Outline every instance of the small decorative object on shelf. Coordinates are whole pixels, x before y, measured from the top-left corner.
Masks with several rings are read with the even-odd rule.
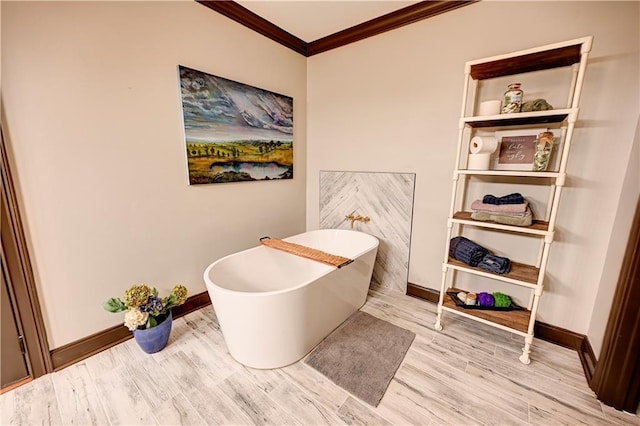
[[[490,161],[492,154],[498,149],[498,142],[495,137],[477,136],[470,140],[470,152],[468,160],[467,169],[472,170],[488,170],[490,165]]]
[[[482,200],[476,200],[471,203],[471,219],[486,222],[492,222],[509,225],[520,226],[530,226],[533,221],[533,216],[527,200],[519,193],[514,193],[499,197],[489,194],[485,195]]]
[[[451,239],[449,254],[452,258],[473,267],[478,267],[489,272],[497,274],[505,274],[510,271],[511,261],[507,258],[494,255],[487,249],[472,241],[462,236],[458,236]]]
[[[477,299],[477,295],[474,293],[468,293],[466,297],[465,304],[468,306],[472,306],[476,305]]]
[[[455,289],[450,289],[447,293],[455,305],[464,309],[477,310],[504,311],[513,311],[518,310],[523,311],[522,307],[515,304],[508,295],[500,292],[495,292],[491,294],[486,292],[481,292],[476,295],[475,293],[468,293]]]
[[[538,135],[538,139],[535,143],[535,151],[533,167],[533,171],[546,171],[548,166],[551,153],[553,146],[554,136],[552,132],[543,132]]]
[[[478,293],[478,304],[479,306],[488,307],[493,307],[495,303],[493,295],[489,293],[485,292],[482,292]]]
[[[520,88],[522,83],[513,83],[508,86],[508,90],[504,94],[502,106],[502,114],[515,113],[520,112],[522,104],[523,98],[523,92]]]
[[[485,116],[496,115],[500,114],[501,106],[501,100],[487,100],[489,101],[484,101],[479,104],[477,116]]]
[[[497,307],[507,307],[511,306],[511,300],[509,296],[503,293],[499,292],[495,292],[493,293],[494,301],[494,306]]]
[[[536,100],[524,102],[521,107],[520,112],[544,111],[553,109],[553,106],[548,103],[545,99],[534,99]]]
[[[103,304],[103,308],[110,312],[121,312],[126,311],[124,318],[124,324],[133,334],[140,347],[147,353],[154,353],[164,348],[167,343],[171,329],[172,315],[171,308],[181,305],[187,300],[187,289],[180,284],[174,286],[169,296],[162,298],[158,297],[158,292],[155,288],[151,288],[145,284],[138,284],[125,291],[124,301],[119,298],[111,298]]]

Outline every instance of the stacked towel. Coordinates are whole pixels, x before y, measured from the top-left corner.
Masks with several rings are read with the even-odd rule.
[[[509,258],[494,255],[489,253],[490,254],[485,255],[478,265],[479,268],[486,270],[493,273],[500,274],[504,274],[509,272],[511,263]]]
[[[489,250],[462,236],[458,236],[453,238],[450,243],[449,255],[455,259],[474,267],[478,265],[489,252]]]
[[[513,193],[502,197],[497,197],[493,195],[485,195],[482,200],[476,200],[472,203],[471,208],[473,212],[470,217],[475,220],[484,221],[490,221],[498,223],[519,226],[530,226],[533,220],[531,210],[527,202],[521,194],[517,193]]]
[[[498,213],[502,214],[507,213],[525,213],[528,207],[528,201],[525,200],[523,203],[515,204],[506,204],[500,205],[485,203],[479,200],[475,200],[471,205],[471,209],[475,211],[482,211],[492,213]]]
[[[521,215],[517,215],[495,214],[483,212],[473,212],[470,217],[475,220],[484,221],[490,221],[498,223],[503,224],[518,226],[530,226],[532,223],[532,214],[529,209],[526,214]]]
[[[458,236],[451,239],[449,250],[449,255],[453,258],[466,264],[473,267],[479,267],[490,272],[498,274],[505,274],[509,272],[511,263],[509,258],[494,255],[487,249],[468,239],[462,236]]]
[[[521,204],[525,201],[523,197],[520,193],[513,193],[501,197],[497,197],[489,194],[484,196],[483,203],[490,204],[500,205],[511,204]]]

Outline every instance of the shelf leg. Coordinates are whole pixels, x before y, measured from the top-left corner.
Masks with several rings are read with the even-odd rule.
[[[443,329],[442,322],[441,323],[442,317],[442,310],[441,306],[438,306],[437,311],[438,312],[437,314],[436,321],[434,325],[435,330],[440,331],[444,330]]]
[[[533,335],[527,335],[525,339],[525,344],[523,348],[523,352],[519,359],[523,364],[530,364],[530,350],[533,339]]]

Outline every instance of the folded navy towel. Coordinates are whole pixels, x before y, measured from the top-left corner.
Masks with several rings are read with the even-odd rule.
[[[453,238],[450,243],[449,255],[455,259],[474,267],[490,252],[487,249],[464,237],[460,236]]]
[[[500,274],[504,274],[510,272],[510,263],[511,263],[509,258],[497,256],[492,254],[488,254],[483,257],[483,259],[478,263],[478,267],[493,273]]]
[[[500,205],[507,204],[523,204],[525,201],[524,197],[519,193],[513,193],[501,197],[497,197],[493,195],[489,194],[484,196],[482,202],[486,204]]]

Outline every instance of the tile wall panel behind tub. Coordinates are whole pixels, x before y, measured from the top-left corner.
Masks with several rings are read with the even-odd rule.
[[[349,214],[368,216],[371,220],[367,223],[355,222],[353,229],[368,233],[377,237],[380,241],[373,277],[373,283],[382,287],[389,288],[405,293],[407,284],[415,179],[415,173],[358,172],[336,171],[320,171],[320,229],[348,229],[352,226],[345,216]]]

